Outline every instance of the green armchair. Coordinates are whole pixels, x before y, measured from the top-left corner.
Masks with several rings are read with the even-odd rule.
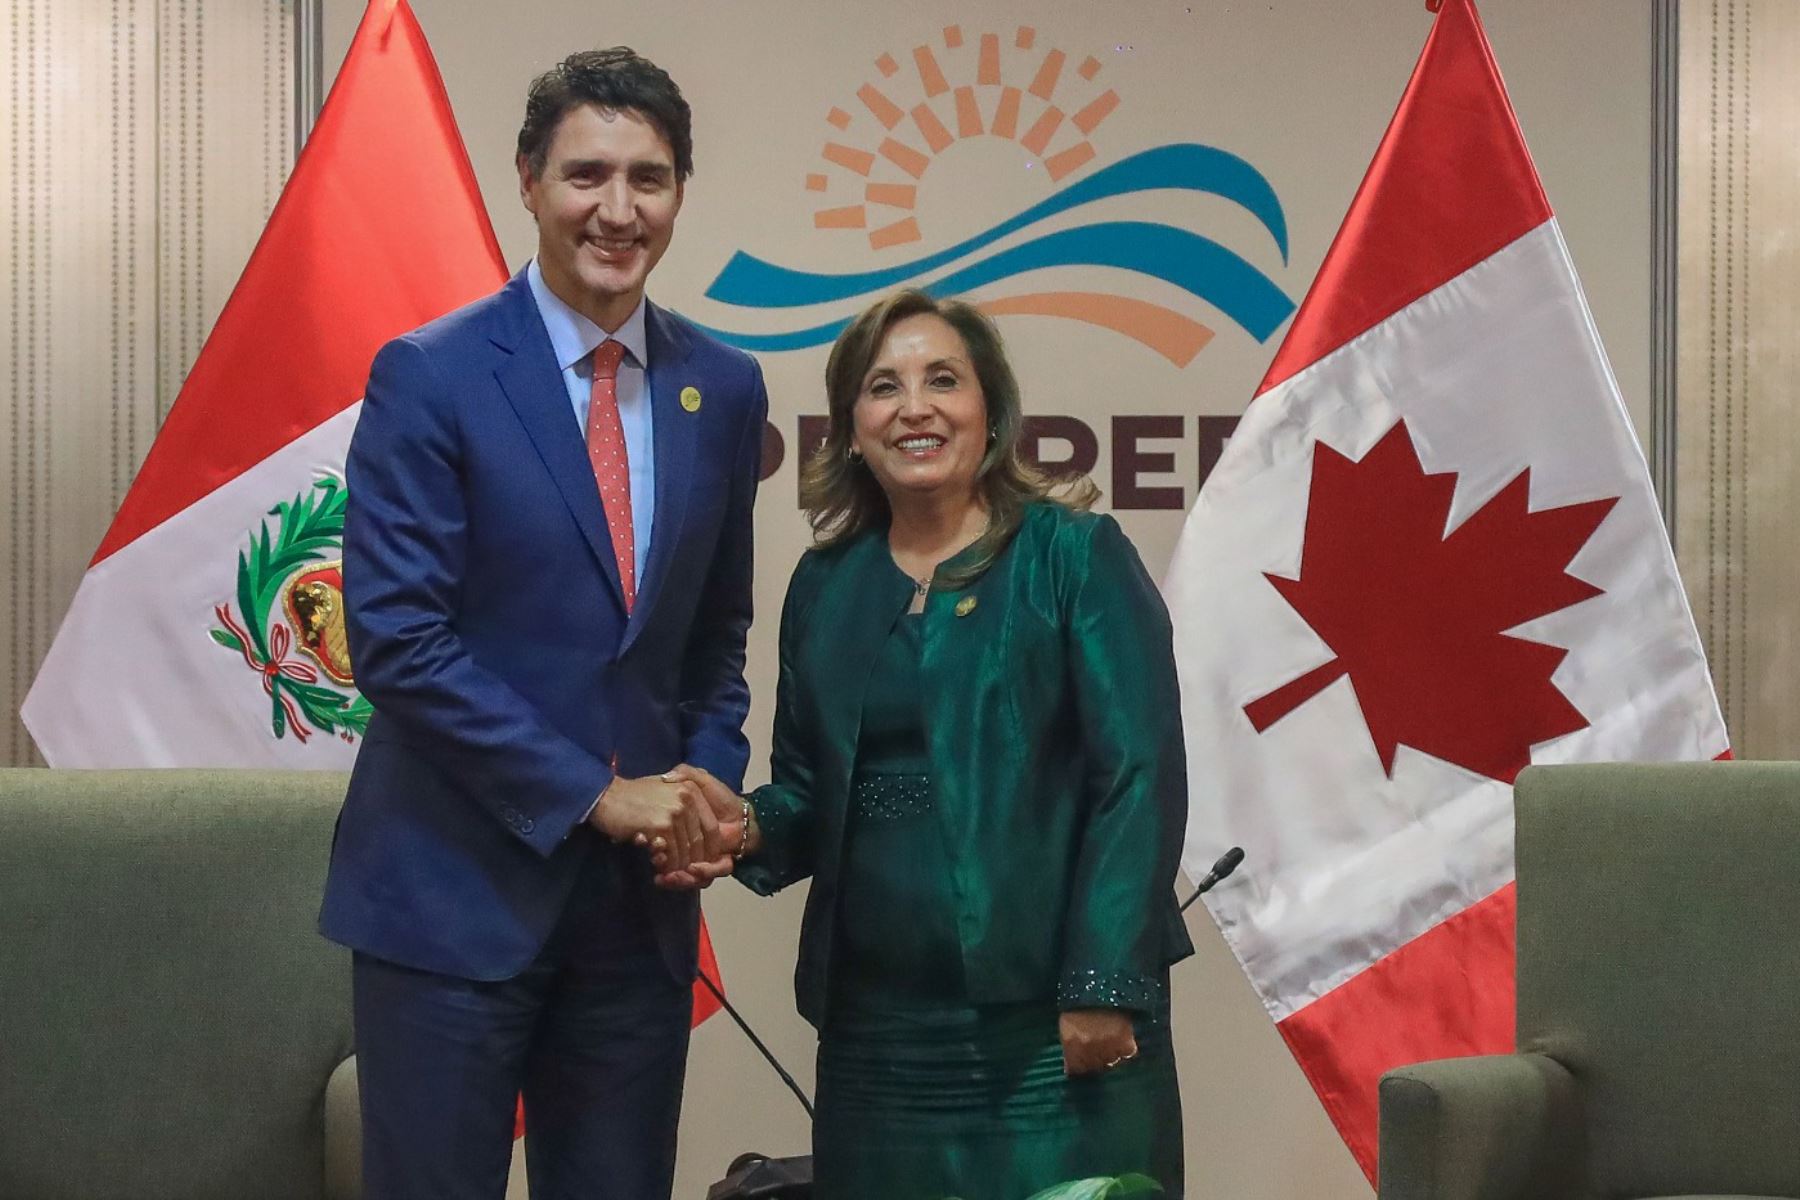
[[[61,771],[0,769],[0,1197],[60,1200],[351,1200],[360,1194],[360,1150],[351,1026],[349,956],[317,935],[315,921],[334,822],[345,789],[343,775],[260,771]]]
[[[1425,1063],[1389,1072],[1380,1083],[1379,1193],[1383,1200],[1741,1200],[1800,1197],[1800,763],[1538,766],[1519,775],[1517,789],[1517,1054]]]

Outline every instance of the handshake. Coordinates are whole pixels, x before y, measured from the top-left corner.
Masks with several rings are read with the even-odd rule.
[[[615,842],[631,842],[648,850],[658,885],[683,891],[706,887],[715,879],[731,873],[737,857],[758,847],[753,815],[745,799],[702,768],[684,764],[658,777],[614,778],[587,817],[588,825]]]

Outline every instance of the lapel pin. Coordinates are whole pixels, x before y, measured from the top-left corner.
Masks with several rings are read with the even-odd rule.
[[[958,601],[954,608],[954,612],[957,617],[965,617],[977,607],[977,598],[973,595],[964,597]]]
[[[680,394],[680,403],[682,408],[689,413],[697,412],[701,407],[701,394],[697,388],[689,386],[683,389]]]

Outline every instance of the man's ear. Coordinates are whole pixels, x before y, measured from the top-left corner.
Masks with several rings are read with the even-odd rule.
[[[533,192],[534,179],[527,156],[521,154],[516,157],[515,164],[518,172],[520,196],[523,205],[535,219],[535,198]]]

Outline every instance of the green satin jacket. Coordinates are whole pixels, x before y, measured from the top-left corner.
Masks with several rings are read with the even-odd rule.
[[[930,592],[921,629],[921,675],[935,803],[952,866],[943,884],[955,915],[970,998],[977,1004],[1056,998],[1061,1007],[1118,1007],[1151,1012],[1164,1004],[1168,965],[1193,951],[1173,894],[1187,811],[1185,763],[1169,617],[1137,553],[1113,518],[1033,503],[1012,542],[980,577],[962,589]],[[808,551],[794,571],[782,613],[771,782],[752,793],[764,845],[740,864],[737,878],[762,895],[811,876],[795,975],[799,1012],[817,1027],[826,1013],[838,899],[845,823],[865,688],[885,638],[914,593],[891,563],[884,528],[828,549]]]

